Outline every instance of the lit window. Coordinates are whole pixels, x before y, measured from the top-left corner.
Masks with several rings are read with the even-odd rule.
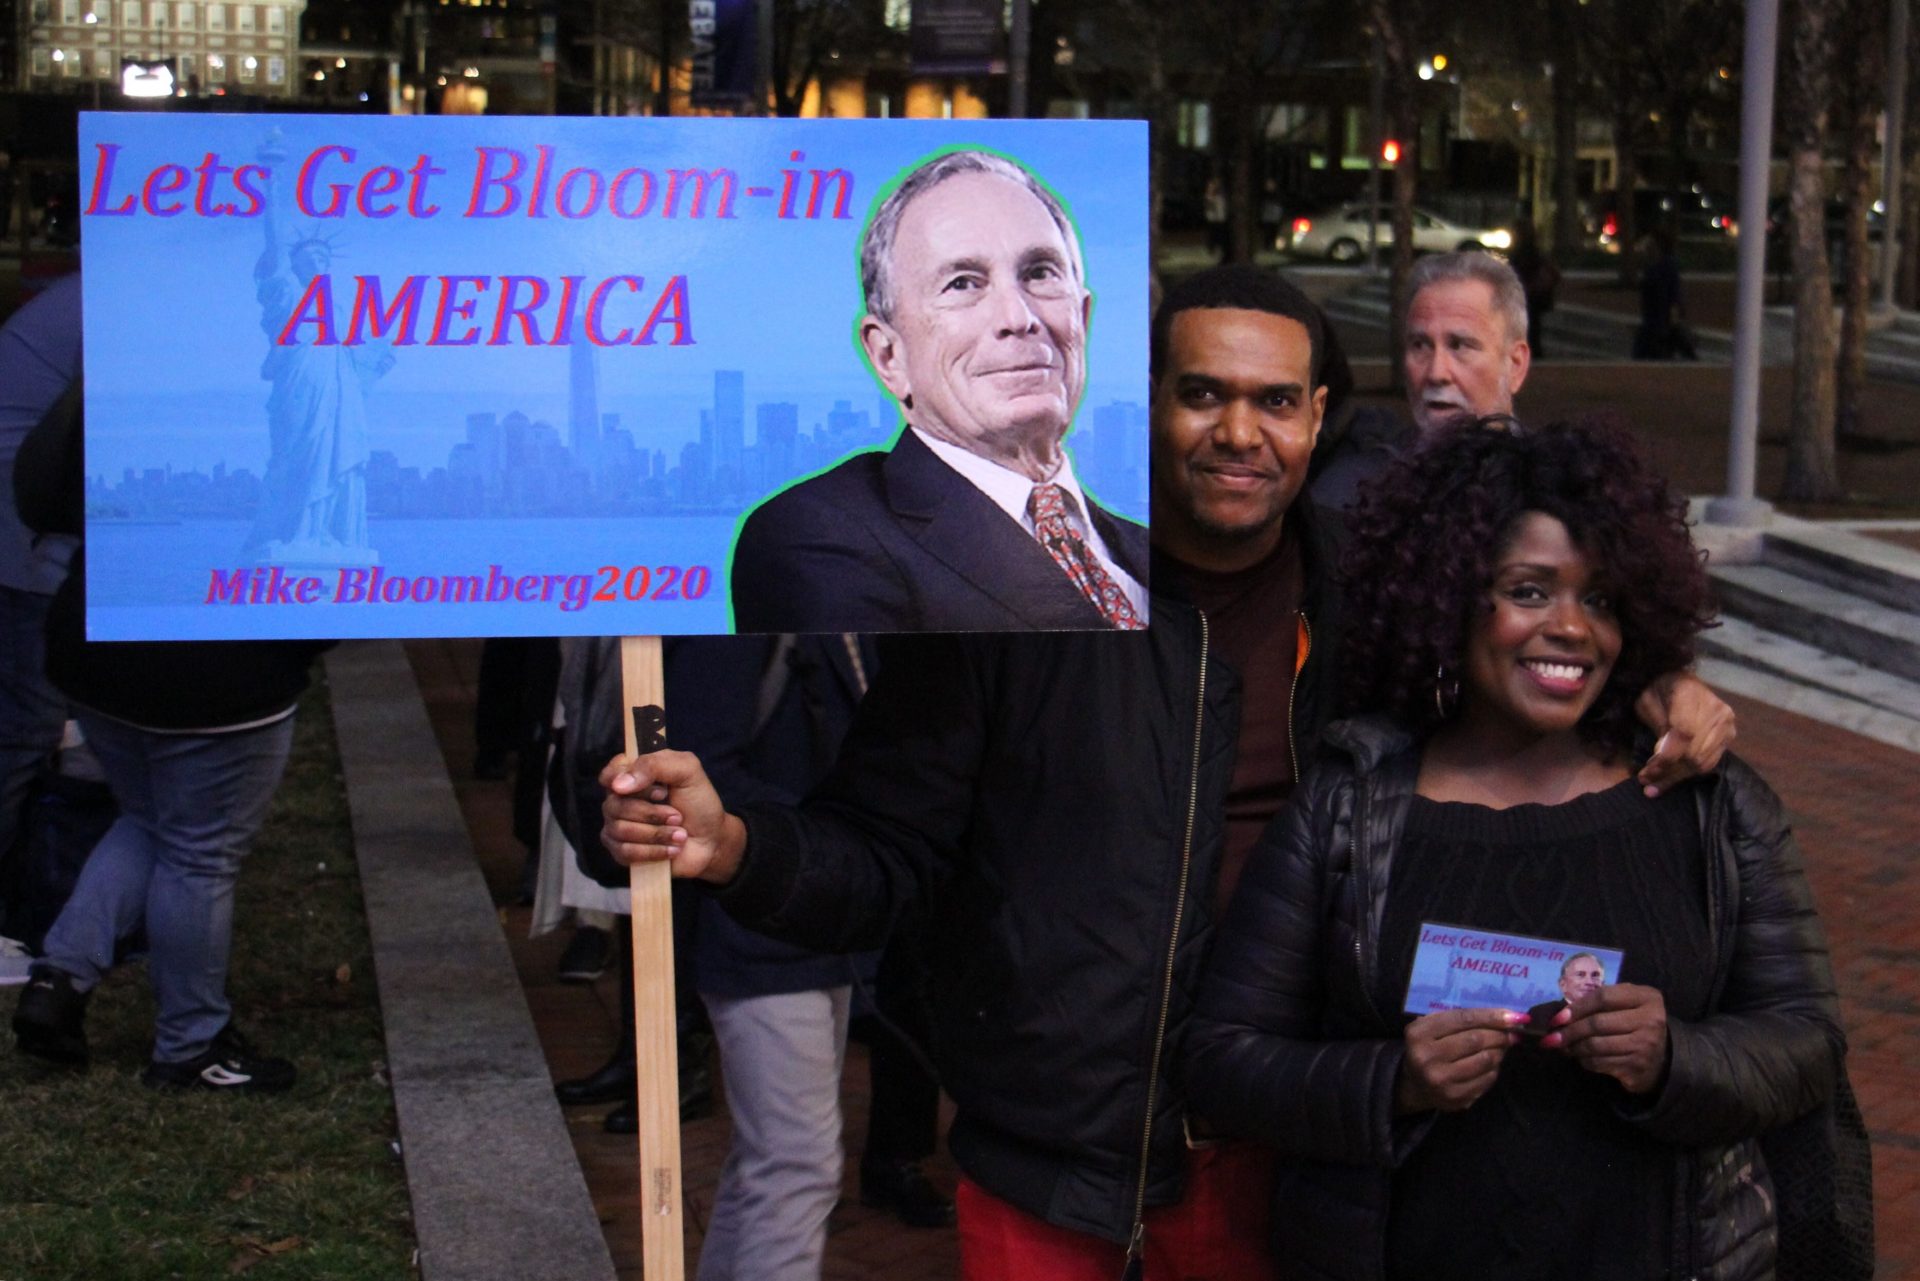
[[[255,29],[255,17],[254,6],[250,4],[241,4],[236,7],[237,30],[243,33],[252,33]]]
[[[207,27],[209,31],[219,32],[226,30],[226,17],[227,5],[223,3],[212,3],[207,5]]]
[[[239,79],[244,83],[252,83],[256,77],[257,59],[250,56],[243,59],[240,66]]]
[[[136,29],[142,26],[143,20],[143,6],[140,0],[125,0],[122,6],[123,25],[130,29]]]
[[[193,30],[196,26],[196,18],[195,5],[191,3],[176,3],[174,18],[176,27],[181,30]]]
[[[70,49],[65,52],[62,71],[65,78],[77,78],[85,74],[80,52],[76,49]]]
[[[276,35],[285,33],[285,11],[277,5],[267,7],[267,33]]]
[[[226,64],[224,56],[219,54],[208,54],[207,59],[207,80],[211,83],[223,82],[226,78],[225,69]]]
[[[286,71],[284,58],[279,56],[273,56],[268,59],[267,80],[270,84],[281,84],[285,82]]]
[[[34,76],[46,77],[51,75],[51,65],[49,51],[42,47],[35,47],[32,52],[32,67]]]
[[[61,22],[67,26],[77,25],[80,21],[79,0],[61,0]]]
[[[95,0],[88,7],[88,12],[92,17],[94,23],[105,25],[111,24],[112,18],[112,8],[110,0]]]

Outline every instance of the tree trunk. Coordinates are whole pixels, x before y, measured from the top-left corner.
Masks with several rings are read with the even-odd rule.
[[[1836,398],[1836,434],[1841,441],[1858,434],[1861,426],[1861,399],[1866,378],[1865,351],[1875,274],[1868,233],[1868,211],[1873,199],[1873,172],[1876,155],[1876,129],[1880,112],[1879,91],[1884,79],[1884,36],[1887,14],[1877,0],[1855,0],[1846,38],[1851,47],[1850,72],[1844,79],[1848,107],[1846,163],[1841,190],[1847,204]],[[1882,244],[1882,252],[1894,252],[1894,245]]]
[[[1568,266],[1580,247],[1580,221],[1578,205],[1578,167],[1579,69],[1578,4],[1573,0],[1551,0],[1550,13],[1554,73],[1552,96],[1553,161],[1551,243],[1554,254]]]
[[[1633,288],[1638,284],[1640,261],[1635,193],[1638,177],[1634,122],[1628,110],[1618,110],[1614,121],[1614,141],[1616,153],[1615,212],[1619,267],[1617,280],[1623,288]]]
[[[1790,231],[1794,282],[1794,359],[1787,467],[1782,497],[1802,501],[1825,501],[1840,497],[1834,435],[1836,383],[1832,289],[1824,226],[1824,146],[1834,44],[1826,0],[1802,0],[1793,6],[1788,102]]]
[[[1379,35],[1378,50],[1384,64],[1383,77],[1388,136],[1399,143],[1400,154],[1392,173],[1392,217],[1393,237],[1390,274],[1390,381],[1396,391],[1404,388],[1403,366],[1399,357],[1404,348],[1405,306],[1404,287],[1412,262],[1412,211],[1416,186],[1418,137],[1414,63],[1409,49],[1407,32],[1397,20],[1391,0],[1371,0],[1368,6],[1369,17]]]
[[[1410,85],[1403,82],[1390,112],[1394,133],[1401,141],[1401,153],[1393,171],[1393,238],[1390,283],[1391,294],[1390,359],[1391,384],[1395,390],[1404,390],[1404,374],[1401,356],[1405,349],[1406,284],[1413,260],[1413,208],[1416,197],[1418,165],[1418,139],[1417,118]]]
[[[659,50],[658,78],[654,100],[654,114],[660,118],[672,115],[671,92],[671,70],[674,64],[674,26],[672,10],[668,4],[661,3],[658,10],[659,22],[658,30]]]
[[[1255,125],[1258,113],[1253,96],[1243,88],[1235,88],[1226,99],[1229,130],[1225,139],[1227,150],[1226,183],[1228,214],[1226,261],[1244,263],[1252,260],[1255,242],[1254,220],[1257,207],[1254,175]]]

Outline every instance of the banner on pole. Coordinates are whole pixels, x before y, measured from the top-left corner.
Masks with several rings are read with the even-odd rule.
[[[1045,303],[1016,321],[1036,355],[1022,367],[919,373],[927,413],[939,395],[1060,398],[1064,361],[1071,469],[1094,510],[1145,521],[1148,280],[1145,128],[1134,122],[977,122],[83,115],[81,147],[87,395],[88,631],[96,640],[723,633],[736,629],[732,553],[745,517],[773,497],[808,493],[803,479],[902,442],[901,397],[880,378],[863,337],[858,245],[875,205],[898,178],[938,152],[971,148],[1013,159],[1056,196],[1085,265],[1081,337],[1055,342]],[[897,622],[860,613],[741,623],[738,630],[940,630],[1023,626],[987,615],[920,612],[921,585]],[[824,601],[851,577],[806,585],[775,569],[772,590]],[[939,297],[969,297],[981,282],[960,271]],[[1135,527],[1098,526],[1116,555]],[[926,361],[958,349],[918,346]]]
[[[915,0],[911,11],[910,50],[913,71],[919,75],[979,75],[1004,73],[1007,69],[1005,39],[1002,29],[1002,0]]]
[[[698,108],[735,108],[751,102],[755,94],[757,47],[756,0],[689,0],[689,24],[691,44],[691,104]]]

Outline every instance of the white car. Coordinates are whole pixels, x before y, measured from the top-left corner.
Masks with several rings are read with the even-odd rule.
[[[1296,255],[1324,257],[1339,263],[1355,262],[1365,256],[1368,236],[1367,206],[1354,204],[1291,220],[1288,246]],[[1453,223],[1417,207],[1413,212],[1413,239],[1415,252],[1445,252],[1457,250],[1492,250],[1504,252],[1512,247],[1512,234],[1505,228],[1474,228]],[[1390,248],[1393,240],[1392,209],[1382,205],[1377,228],[1377,242],[1383,250]]]

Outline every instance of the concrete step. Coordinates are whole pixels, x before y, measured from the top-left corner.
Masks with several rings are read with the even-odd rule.
[[[1761,562],[1909,615],[1911,626],[1920,633],[1920,555],[1892,543],[1821,524],[1776,518],[1762,540]]]
[[[1697,664],[1697,674],[1716,691],[1753,698],[1808,718],[1856,733],[1893,747],[1920,755],[1920,720],[1866,705],[1739,662],[1707,655]]]
[[[1796,575],[1768,564],[1717,567],[1711,571],[1725,613],[1831,653],[1854,660],[1906,680],[1920,681],[1920,619],[1875,601]]]
[[[1719,626],[1701,634],[1698,644],[1701,653],[1771,674],[1885,713],[1909,719],[1920,729],[1920,684],[1817,648],[1739,618],[1726,617]]]

